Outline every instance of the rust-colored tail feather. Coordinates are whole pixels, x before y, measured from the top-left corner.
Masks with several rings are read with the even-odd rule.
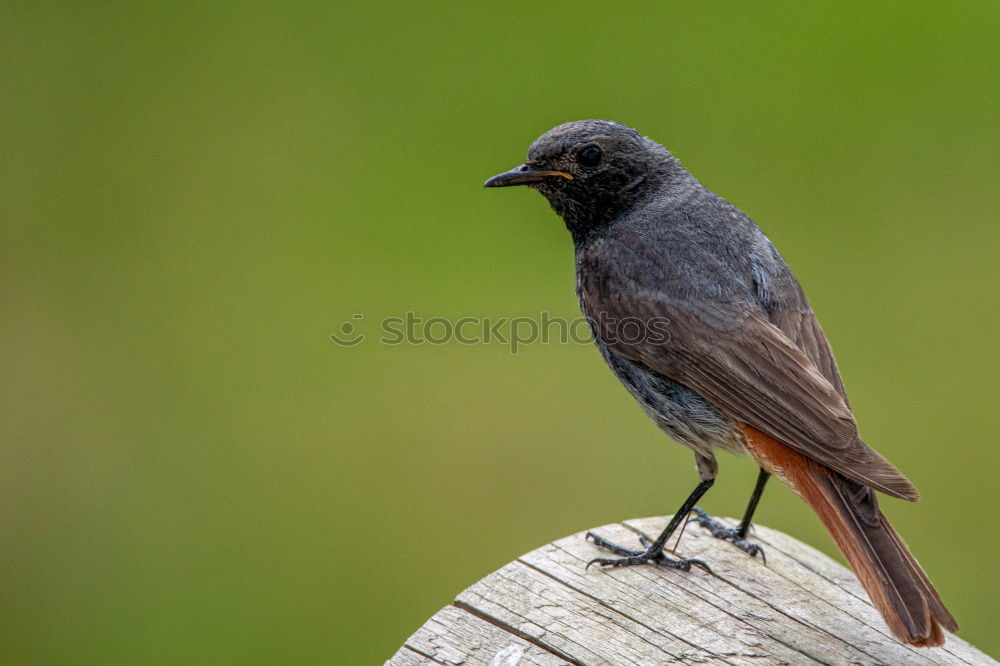
[[[751,427],[743,425],[748,450],[762,467],[784,481],[815,511],[853,568],[862,584],[894,635],[901,641],[915,646],[930,647],[942,645],[944,641],[942,626],[953,633],[959,626],[944,606],[937,592],[901,538],[878,508],[875,493],[872,489],[814,462],[791,448]]]

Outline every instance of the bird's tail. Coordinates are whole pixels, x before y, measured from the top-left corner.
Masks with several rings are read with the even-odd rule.
[[[743,426],[749,451],[762,467],[783,480],[815,511],[852,567],[893,634],[902,642],[921,647],[940,646],[944,641],[943,628],[956,632],[958,626],[919,564],[879,508],[873,490],[809,459],[791,448],[748,426]]]

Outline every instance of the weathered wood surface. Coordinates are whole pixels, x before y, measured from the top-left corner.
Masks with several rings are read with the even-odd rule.
[[[578,664],[884,664],[892,665],[993,664],[998,663],[954,635],[941,648],[919,649],[896,643],[851,571],[814,549],[767,527],[756,527],[752,539],[766,548],[767,565],[691,524],[685,532],[678,551],[684,556],[705,559],[713,569],[714,576],[695,568],[690,573],[650,566],[585,571],[585,564],[594,557],[607,556],[578,533],[532,551],[472,585],[410,637],[388,663],[394,666],[429,664],[511,666]],[[658,517],[605,526],[596,531],[619,543],[639,548],[634,529],[654,537],[670,517]]]

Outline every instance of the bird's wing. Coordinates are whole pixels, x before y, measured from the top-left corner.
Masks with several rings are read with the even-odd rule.
[[[774,305],[768,309],[768,319],[776,326],[803,352],[822,374],[834,387],[849,407],[845,389],[831,347],[798,282],[792,278],[792,283],[785,291],[785,302],[779,305]]]
[[[914,500],[919,496],[915,488],[891,463],[860,440],[854,418],[840,390],[793,340],[760,312],[714,303],[711,312],[695,311],[692,306],[661,293],[636,289],[609,291],[606,284],[582,284],[581,295],[598,336],[617,353],[641,363],[696,392],[736,420],[749,425],[794,448],[802,454],[853,479],[893,496]],[[647,335],[622,334],[621,322],[636,319],[647,324]],[[803,329],[807,335],[822,336],[817,324]],[[811,342],[814,355],[825,338]],[[655,333],[663,328],[665,335]]]

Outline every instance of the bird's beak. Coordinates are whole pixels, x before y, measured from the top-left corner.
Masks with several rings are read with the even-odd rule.
[[[569,180],[573,180],[573,176],[566,172],[550,170],[535,170],[525,163],[506,172],[497,175],[491,178],[484,183],[484,187],[504,187],[508,186],[533,184],[541,182],[545,179],[551,177],[560,177]]]

